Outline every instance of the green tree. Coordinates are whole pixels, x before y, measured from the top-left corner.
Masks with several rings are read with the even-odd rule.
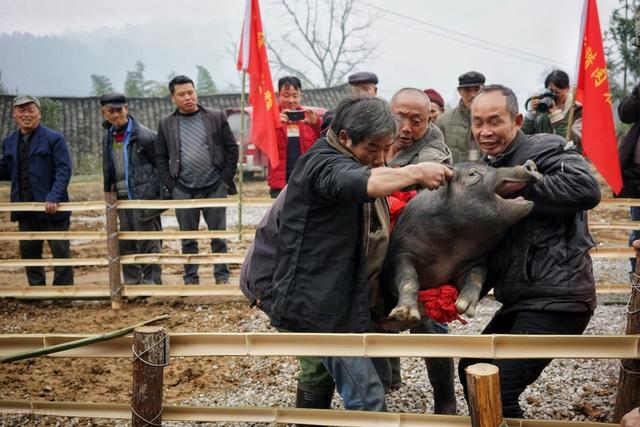
[[[196,65],[197,71],[197,88],[198,94],[203,95],[212,95],[217,93],[218,91],[209,71],[205,67],[200,65]]]
[[[49,98],[40,98],[41,123],[45,126],[58,131],[61,131],[62,126],[61,115],[61,105],[60,103]]]
[[[105,93],[109,92],[113,92],[114,90],[113,86],[109,78],[103,75],[99,75],[91,74],[92,86],[92,90],[89,94],[95,96],[100,96]]]
[[[8,91],[2,82],[2,72],[0,69],[0,95],[3,95],[8,94]]]
[[[127,97],[143,97],[147,95],[148,83],[147,85],[145,81],[144,76],[145,65],[141,61],[137,61],[134,70],[128,70],[126,76],[124,87],[124,92]]]
[[[605,43],[610,89],[614,100],[619,100],[628,94],[631,85],[640,82],[640,59],[638,48],[634,46],[636,21],[634,14],[640,5],[640,0],[619,0],[620,6],[613,11],[609,27],[605,34]]]

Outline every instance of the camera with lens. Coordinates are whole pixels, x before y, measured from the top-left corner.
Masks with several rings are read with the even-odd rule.
[[[544,93],[534,96],[528,99],[525,104],[525,108],[529,109],[528,108],[528,103],[532,100],[536,99],[540,101],[535,109],[538,113],[547,113],[552,106],[558,101],[558,95],[552,92],[544,92]]]

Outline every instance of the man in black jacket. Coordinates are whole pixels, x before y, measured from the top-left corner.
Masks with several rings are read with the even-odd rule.
[[[156,134],[136,121],[128,112],[128,104],[123,93],[111,92],[100,96],[101,113],[105,121],[102,125],[106,130],[103,140],[103,172],[105,192],[117,192],[118,200],[149,199],[161,199],[161,189],[155,156]],[[159,209],[118,209],[119,231],[162,231]],[[125,284],[162,284],[161,266],[157,264],[140,265],[136,264],[123,264],[122,268]],[[119,244],[120,255],[155,253],[159,253],[161,249],[160,239],[142,240],[120,240]]]
[[[237,193],[234,180],[238,159],[238,147],[225,116],[219,111],[206,109],[198,104],[198,97],[192,80],[185,76],[176,76],[168,83],[172,102],[176,105],[177,109],[160,120],[158,131],[157,162],[162,181],[174,199],[222,198]],[[209,230],[226,230],[226,208],[191,208],[189,209],[176,209],[176,215],[181,231],[198,230],[201,211]],[[186,264],[184,274],[184,284],[199,284],[198,265]],[[225,284],[229,282],[229,271],[226,264],[214,264],[214,275],[216,283]],[[182,254],[198,254],[198,242],[193,239],[182,239]],[[213,238],[211,242],[211,252],[216,253],[227,253],[227,248],[225,239]]]
[[[384,197],[407,186],[417,184],[429,189],[436,189],[452,176],[451,169],[436,163],[422,163],[396,168],[382,167],[392,145],[396,130],[396,123],[386,102],[378,98],[352,98],[341,100],[326,138],[321,138],[298,161],[289,180],[279,223],[270,318],[272,324],[281,330],[297,332],[361,333],[373,331],[369,292],[377,272],[381,269],[388,242],[388,208]],[[331,375],[347,409],[381,411],[386,410],[383,386],[370,358],[353,357],[321,357],[321,362]]]
[[[618,114],[621,121],[633,125],[627,134],[619,150],[619,155],[623,179],[623,188],[618,197],[640,198],[640,145],[637,144],[640,137],[640,83],[633,88],[631,93],[621,101],[618,107]],[[631,207],[630,212],[631,220],[635,221],[640,220],[640,207]],[[632,230],[629,236],[629,246],[636,240],[640,238],[640,230]],[[636,257],[630,258],[631,266],[631,273],[635,272],[636,266]]]
[[[585,329],[596,306],[595,285],[589,251],[595,244],[587,228],[587,210],[596,206],[601,199],[597,182],[585,160],[559,136],[548,134],[526,135],[519,129],[523,122],[514,93],[504,86],[492,85],[484,88],[471,104],[471,123],[473,136],[484,156],[484,163],[494,167],[505,167],[523,164],[531,158],[544,176],[540,182],[522,189],[516,194],[536,203],[531,213],[510,229],[491,255],[487,280],[487,285],[494,288],[495,297],[502,305],[482,334],[581,334]],[[552,359],[512,360],[501,359],[490,362],[499,367],[503,415],[507,417],[524,417],[517,398],[527,386],[535,381]],[[459,366],[459,377],[466,391],[465,367],[481,360],[461,359]]]

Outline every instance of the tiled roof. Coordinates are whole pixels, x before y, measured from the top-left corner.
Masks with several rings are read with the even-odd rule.
[[[65,135],[71,151],[76,171],[88,172],[101,164],[101,142],[104,130],[101,125],[102,119],[99,110],[98,97],[54,97],[48,98],[60,105],[58,121],[60,125],[60,131]],[[128,98],[130,113],[141,123],[155,130],[161,117],[175,109],[168,97],[166,98]],[[341,99],[349,93],[347,84],[328,88],[304,90],[303,99],[304,105],[323,107],[329,109],[335,107]],[[206,107],[219,109],[236,108],[240,106],[240,93],[233,94],[222,94],[199,97],[199,103]],[[12,95],[0,95],[0,137],[3,138],[16,129],[15,123],[12,118]]]

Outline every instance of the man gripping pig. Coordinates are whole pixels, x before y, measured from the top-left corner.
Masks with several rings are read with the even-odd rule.
[[[490,255],[486,284],[493,288],[495,297],[502,305],[484,330],[482,334],[581,334],[585,329],[596,306],[595,285],[589,251],[595,244],[587,228],[587,210],[596,206],[601,199],[597,182],[584,158],[573,149],[567,147],[563,138],[549,134],[525,135],[520,129],[523,121],[514,91],[500,85],[485,86],[471,104],[471,126],[472,134],[482,153],[484,163],[492,167],[504,167],[522,165],[528,160],[533,160],[543,177],[537,183],[526,186],[518,194],[535,203],[532,212],[510,229]],[[536,380],[551,359],[501,359],[490,361],[499,368],[503,416],[521,418],[525,414],[518,401],[525,388]],[[486,360],[461,359],[458,367],[460,380],[467,394],[465,368],[471,364]]]

